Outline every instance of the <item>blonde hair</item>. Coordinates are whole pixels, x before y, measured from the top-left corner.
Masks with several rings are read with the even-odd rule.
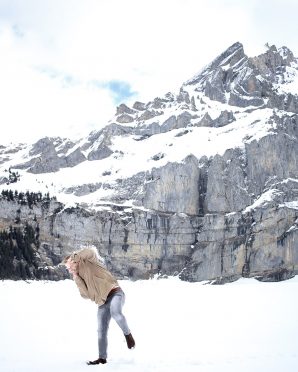
[[[80,249],[91,249],[94,253],[96,257],[100,263],[105,264],[105,260],[99,253],[95,245],[91,244],[83,244],[85,245],[80,245]]]
[[[95,256],[101,264],[105,265],[105,259],[99,254],[97,249],[95,245],[90,244],[86,244],[84,245],[80,245],[80,249],[75,251],[71,254],[67,254],[62,260],[60,264],[61,265],[66,265],[67,261],[72,258],[72,255],[77,252],[78,252],[83,249],[90,249],[94,252]]]

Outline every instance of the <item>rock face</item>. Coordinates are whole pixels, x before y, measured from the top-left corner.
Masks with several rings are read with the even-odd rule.
[[[143,206],[150,209],[171,212],[185,213],[192,215],[196,215],[199,207],[199,201],[198,188],[200,173],[198,166],[198,160],[191,156],[185,160],[185,164],[174,164],[168,163],[165,167],[158,169],[153,169],[151,173],[151,180],[146,182],[144,189],[144,197],[142,201]]]
[[[56,138],[50,138],[46,137],[41,139],[34,144],[29,152],[28,157],[30,156],[32,158],[30,160],[24,163],[18,164],[15,165],[15,168],[22,169],[27,169],[31,173],[38,174],[43,173],[56,172],[62,167],[74,167],[87,159],[85,157],[79,148],[76,148],[72,151],[67,151],[75,147],[75,144],[69,141],[58,152],[58,149],[61,145],[61,140]],[[66,151],[67,155],[64,154]]]
[[[14,154],[12,149],[0,147],[0,160],[2,189],[20,185],[28,172],[37,177],[41,174],[61,171],[65,168],[83,169],[83,164],[94,165],[92,177],[85,181],[78,170],[77,183],[69,183],[60,190],[54,185],[50,191],[56,192],[57,200],[64,195],[75,197],[77,203],[73,208],[55,200],[46,203],[38,202],[30,206],[2,197],[0,201],[0,230],[7,230],[12,226],[23,226],[27,223],[38,229],[39,246],[35,249],[42,267],[52,267],[50,279],[65,278],[66,272],[57,264],[63,256],[86,244],[95,245],[111,270],[120,278],[148,278],[155,274],[168,275],[179,275],[181,279],[191,281],[209,280],[222,283],[242,277],[254,276],[261,280],[283,280],[297,273],[298,255],[298,93],[291,90],[298,73],[298,62],[288,48],[269,47],[265,53],[253,58],[246,57],[242,44],[236,42],[193,78],[184,84],[177,95],[171,93],[147,103],[137,102],[130,108],[124,104],[120,105],[113,120],[101,130],[93,132],[85,139],[75,142],[54,138],[43,138],[28,149],[21,145]],[[10,169],[11,165],[22,174],[15,177],[8,176],[17,172]],[[110,168],[103,168],[100,164],[111,164]],[[144,168],[136,166],[143,160]],[[48,271],[44,271],[43,277],[47,279]],[[7,161],[9,172],[4,170]],[[215,142],[221,135],[222,141]]]
[[[133,210],[119,207],[114,210],[94,213],[87,212],[81,208],[63,209],[61,203],[51,202],[50,206],[36,205],[32,210],[11,202],[1,202],[2,217],[0,221],[2,227],[14,220],[17,215],[21,218],[20,224],[34,218],[39,227],[40,247],[38,251],[46,266],[52,266],[60,262],[62,256],[70,253],[84,244],[92,244],[96,246],[111,270],[120,278],[129,277],[135,279],[148,278],[155,274],[179,275],[184,280],[195,281],[207,279],[221,281],[234,280],[242,276],[254,276],[271,280],[285,278],[295,273],[298,260],[297,250],[298,228],[298,211],[288,205],[278,206],[278,200],[254,210],[226,214],[220,213],[207,213],[203,216],[172,212]],[[62,267],[57,267],[50,276],[54,279],[68,277]],[[285,192],[279,191],[283,198],[287,199]],[[297,199],[298,190],[295,195]]]
[[[192,85],[196,86],[196,91],[202,91],[209,99],[235,106],[244,107],[253,106],[260,107],[262,106],[275,107],[283,110],[297,113],[297,98],[290,94],[278,94],[275,90],[274,84],[284,82],[287,75],[287,68],[292,68],[297,65],[297,60],[288,48],[283,47],[278,50],[275,46],[271,46],[265,53],[253,58],[249,58],[245,55],[242,43],[238,42],[234,44],[218,57],[197,76],[186,83],[186,85]]]

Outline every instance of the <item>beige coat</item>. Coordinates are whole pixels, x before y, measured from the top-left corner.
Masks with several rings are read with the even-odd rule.
[[[74,276],[74,280],[77,285],[79,290],[82,297],[89,299],[100,305],[104,304],[110,291],[114,288],[119,287],[117,280],[113,276],[99,261],[95,253],[92,249],[86,248],[71,255],[71,259],[78,264],[78,276]]]

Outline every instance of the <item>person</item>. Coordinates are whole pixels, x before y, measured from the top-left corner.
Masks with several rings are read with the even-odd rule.
[[[126,340],[127,346],[130,350],[135,347],[135,341],[128,326],[126,319],[122,312],[122,308],[125,301],[125,295],[118,282],[115,278],[104,266],[100,260],[96,250],[88,247],[80,250],[64,258],[63,262],[68,270],[72,275],[82,297],[94,301],[98,306],[97,316],[98,322],[98,344],[99,358],[93,361],[86,362],[88,365],[103,364],[107,363],[107,350],[108,342],[107,337],[108,329],[111,318],[115,320],[123,332]]]

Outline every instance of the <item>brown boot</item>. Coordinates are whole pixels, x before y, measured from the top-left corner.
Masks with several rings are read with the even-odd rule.
[[[125,335],[125,336],[127,344],[127,347],[130,349],[135,347],[135,342],[133,337],[131,333],[127,335]]]
[[[92,365],[103,364],[107,363],[106,359],[99,358],[99,359],[93,361],[89,361],[88,360],[87,365]]]

